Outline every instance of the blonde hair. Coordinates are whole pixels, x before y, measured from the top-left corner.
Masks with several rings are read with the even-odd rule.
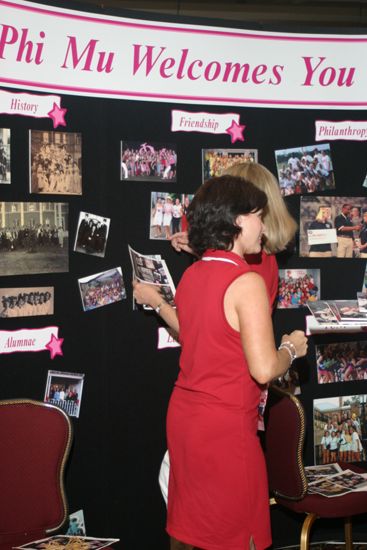
[[[331,210],[330,207],[324,206],[320,206],[317,214],[315,220],[320,221],[324,219],[325,218],[330,218],[331,214]]]
[[[265,227],[265,233],[264,250],[268,253],[275,253],[284,250],[288,244],[294,237],[298,225],[288,211],[287,207],[281,195],[277,180],[273,174],[265,167],[259,163],[249,162],[239,162],[226,169],[225,174],[241,177],[249,181],[261,190],[264,191],[268,198],[268,204],[264,214],[263,220]]]

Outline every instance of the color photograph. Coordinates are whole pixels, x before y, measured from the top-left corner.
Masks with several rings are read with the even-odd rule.
[[[279,269],[279,278],[278,297],[277,308],[284,309],[298,308],[304,306],[306,306],[308,301],[315,301],[320,299],[320,269]]]
[[[366,410],[367,395],[355,395],[321,398],[313,401],[314,450],[314,462],[316,465],[334,463],[339,461],[346,462],[360,462],[366,460],[367,434],[367,423]]]
[[[235,164],[243,162],[258,162],[258,149],[202,149],[202,168],[203,182],[211,177],[221,175],[230,167]]]
[[[80,133],[46,131],[30,130],[29,134],[30,162],[30,193],[47,194],[82,195],[82,138]]]
[[[44,402],[54,405],[60,408],[70,416],[79,418],[84,380],[84,374],[49,370],[47,377],[44,399]]]
[[[194,194],[178,194],[162,192],[151,192],[151,199],[150,230],[149,238],[153,240],[168,240],[174,234],[183,231],[187,231],[187,214],[188,208],[193,198]]]
[[[68,272],[69,268],[68,239],[68,203],[36,202],[0,202],[0,276],[11,275],[25,275],[45,273]]]
[[[109,230],[110,223],[110,219],[108,218],[85,212],[80,212],[79,217],[77,232],[74,245],[74,251],[82,253],[101,257],[105,257],[105,252]]]
[[[10,129],[0,128],[0,184],[11,184],[11,166],[10,145],[10,141],[11,133]]]
[[[325,196],[306,197],[302,196],[300,204],[300,230],[299,255],[303,257],[312,257],[323,258],[327,257],[348,258],[367,258],[367,197],[347,197]]]
[[[316,345],[316,355],[317,375],[318,383],[320,384],[361,380],[367,380],[367,341],[364,340],[351,342],[340,342]]]
[[[120,176],[121,181],[126,180],[155,181],[159,181],[176,182],[177,174],[177,146],[171,143],[139,142],[125,140],[121,142],[121,153]]]
[[[330,144],[318,144],[308,146],[279,150],[275,150],[275,155],[280,189],[283,196],[295,194],[305,194],[323,191],[335,188],[335,182],[330,148]]]
[[[121,267],[116,267],[116,268],[82,278],[78,280],[82,303],[84,311],[88,311],[114,303],[126,299],[126,292],[123,279]]]
[[[50,315],[54,313],[54,287],[23,287],[21,288],[0,288],[0,318],[24,317]]]

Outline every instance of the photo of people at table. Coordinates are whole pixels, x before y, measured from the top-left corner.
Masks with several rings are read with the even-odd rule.
[[[151,192],[151,199],[150,234],[150,239],[157,240],[168,240],[174,234],[183,231],[187,231],[187,220],[186,216],[188,208],[193,198],[193,194],[180,194],[160,192]]]

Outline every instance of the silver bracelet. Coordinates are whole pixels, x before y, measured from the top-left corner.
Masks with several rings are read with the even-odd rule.
[[[154,309],[155,312],[159,315],[160,315],[160,311],[162,306],[163,306],[165,302],[163,299]]]
[[[289,341],[283,341],[278,348],[278,350],[285,349],[286,349],[290,356],[291,363],[292,365],[293,361],[297,358],[297,355],[295,347],[293,343]]]

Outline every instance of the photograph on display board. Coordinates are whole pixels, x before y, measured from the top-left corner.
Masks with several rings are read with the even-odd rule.
[[[162,143],[142,141],[138,142],[134,141],[124,140],[121,143],[121,154],[120,179],[126,181],[130,180],[151,181],[159,181],[176,182],[177,174],[177,148],[176,144],[168,143]]]
[[[348,462],[358,462],[366,460],[367,432],[367,394],[355,395],[321,398],[313,401],[314,450],[314,460],[315,464],[325,464],[334,463],[339,461]]]
[[[304,306],[306,306],[308,301],[315,301],[320,299],[320,269],[279,269],[279,278],[278,295],[277,308],[284,309],[298,308]]]
[[[322,258],[326,257],[349,258],[367,258],[367,197],[348,197],[324,196],[306,197],[302,196],[300,203],[300,230],[299,255],[303,257],[315,257]]]
[[[7,275],[37,274],[42,273],[65,272],[69,271],[68,238],[68,203],[36,202],[0,202],[0,276]]]
[[[82,137],[80,133],[31,130],[29,131],[30,189],[30,193],[45,194],[82,195]]]
[[[184,194],[160,192],[151,192],[151,199],[150,230],[149,238],[155,240],[168,240],[174,234],[183,231],[187,231],[187,219],[186,217],[188,208],[193,198],[194,194]]]
[[[48,372],[44,397],[44,402],[49,403],[58,407],[65,411],[70,416],[75,417],[79,417],[84,380],[84,374],[49,370]]]
[[[235,164],[246,162],[258,162],[258,149],[202,149],[202,176],[203,182],[211,177],[221,175],[230,167]]]
[[[316,345],[316,355],[317,379],[319,384],[354,381],[359,380],[367,380],[367,341],[360,341],[331,343]]]
[[[0,184],[11,184],[11,170],[10,141],[11,133],[10,129],[0,128]]]
[[[303,194],[323,191],[331,189],[335,189],[335,182],[330,148],[330,144],[316,144],[318,145],[304,146],[295,148],[276,150],[275,155],[280,189],[283,196],[295,194]]]
[[[118,267],[85,277],[78,280],[82,303],[84,311],[88,311],[114,303],[126,299],[126,292],[121,267]]]
[[[54,313],[54,287],[22,287],[20,288],[0,288],[0,318],[6,318],[50,315]]]
[[[85,212],[80,212],[77,231],[74,246],[74,251],[96,256],[103,257],[105,256],[105,252],[109,230],[110,223],[110,219],[108,218]]]

